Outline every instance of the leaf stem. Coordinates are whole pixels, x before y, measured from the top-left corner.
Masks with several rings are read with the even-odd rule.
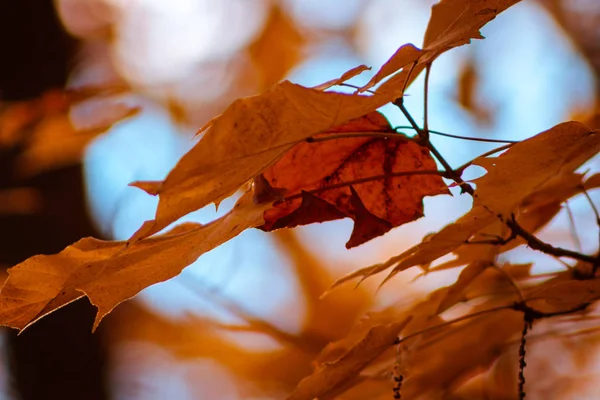
[[[429,133],[441,136],[471,141],[483,142],[496,143],[508,143],[515,144],[520,142],[518,141],[499,139],[493,139],[470,137],[464,136],[446,133],[444,132],[428,129]],[[415,129],[411,126],[406,125],[404,126],[399,126],[395,127],[396,130],[405,129]]]
[[[584,195],[589,203],[596,218],[597,225],[600,231],[600,213],[598,210],[591,197],[585,188],[586,187],[582,187],[582,191]],[[600,266],[600,254],[596,259],[596,260],[593,265],[593,269],[594,275]],[[599,252],[600,250],[600,233],[599,234]]]
[[[568,201],[567,199],[565,202],[565,209],[566,209],[569,221],[569,226],[571,235],[574,243],[576,247],[579,252],[582,252],[582,247],[580,239],[577,232],[574,216]]]
[[[527,243],[529,247],[535,250],[558,257],[567,257],[592,264],[594,273],[600,266],[600,257],[593,257],[578,252],[556,247],[542,241],[527,231],[518,224],[514,216],[507,221],[501,214],[496,216],[507,225],[511,230],[510,240],[517,236],[522,237]],[[473,163],[474,160],[455,170],[448,163],[441,154],[432,144],[429,139],[423,140],[426,136],[421,128],[420,129],[404,105],[402,97],[394,100],[393,104],[399,107],[415,131],[419,134],[420,144],[428,148],[430,151],[443,167],[446,172],[445,177],[452,180],[461,187],[462,192],[470,194],[474,199],[476,196],[473,187],[462,179],[462,173],[465,168]],[[600,227],[600,212],[597,219]],[[491,214],[493,211],[486,208]],[[496,148],[493,152],[500,151]]]
[[[335,85],[334,85],[352,88],[358,90],[362,88],[358,86],[346,83],[339,83]],[[375,95],[376,95],[380,94],[376,92],[368,89],[365,91]]]
[[[315,143],[328,141],[333,140],[349,138],[370,137],[381,138],[398,139],[402,139],[407,140],[408,138],[394,131],[366,131],[362,132],[356,131],[358,132],[347,132],[336,134],[331,134],[326,136],[320,137],[310,137],[304,140],[308,143]]]
[[[436,175],[444,177],[447,175],[445,171],[431,170],[415,170],[413,171],[409,171],[393,172],[393,173],[377,175],[339,183],[326,186],[310,190],[304,191],[302,192],[306,193],[314,194],[349,186],[393,177],[397,177],[419,175]],[[301,192],[296,194],[284,197],[283,200],[288,201],[303,197]]]
[[[428,115],[429,103],[428,99],[429,91],[429,85],[430,75],[432,63],[426,65],[425,79],[424,88],[424,123],[422,131],[423,140],[429,141],[429,132]]]

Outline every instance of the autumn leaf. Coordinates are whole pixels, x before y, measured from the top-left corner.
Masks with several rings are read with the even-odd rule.
[[[325,396],[329,392],[333,390],[339,385],[354,377],[368,364],[375,359],[384,351],[389,349],[399,334],[411,319],[408,318],[400,322],[384,325],[377,325],[370,329],[363,339],[350,349],[336,361],[330,363],[326,363],[321,366],[311,375],[302,380],[287,400],[311,400]]]
[[[220,115],[207,124],[201,131],[206,131],[201,141],[181,159],[163,182],[137,182],[132,184],[160,197],[155,220],[148,221],[133,235],[132,240],[137,240],[154,234],[187,213],[201,208],[213,202],[218,203],[233,193],[242,185],[261,173],[295,145],[307,138],[361,116],[385,104],[395,98],[398,94],[366,96],[321,91],[308,88],[285,81],[260,95],[236,100]]]
[[[393,131],[386,118],[378,112],[373,112],[317,136],[315,140],[322,140],[331,135],[387,132],[391,137],[347,137],[310,143],[300,143],[261,175],[271,187],[284,191],[286,200],[276,203],[273,208],[265,212],[265,224],[260,228],[266,231],[348,217],[355,221],[355,226],[346,248],[355,247],[394,228],[423,216],[423,206],[422,199],[426,196],[449,193],[441,177],[436,172],[436,164],[426,148]],[[392,176],[405,172],[408,176]]]
[[[443,0],[433,6],[430,20],[426,31],[422,51],[411,44],[401,46],[366,85],[361,87],[359,91],[364,91],[374,86],[380,81],[402,69],[402,71],[381,87],[378,93],[383,93],[388,91],[391,84],[406,87],[412,83],[424,68],[442,53],[455,47],[470,43],[471,39],[482,39],[479,29],[492,20],[501,12],[520,1],[520,0]]]
[[[32,257],[9,270],[9,275],[0,292],[0,324],[22,329],[51,312],[85,295],[98,309],[94,329],[98,326],[101,319],[120,303],[134,296],[143,289],[153,284],[167,280],[179,274],[181,270],[196,260],[199,256],[234,237],[246,229],[263,224],[262,214],[268,203],[255,206],[249,193],[240,199],[236,205],[228,214],[206,225],[192,224],[183,224],[166,233],[150,239],[131,244],[121,241],[104,241],[92,238],[84,238],[55,255],[40,255]]]
[[[228,107],[222,115],[215,118],[199,131],[206,133],[200,142],[184,156],[163,182],[148,182],[131,184],[148,190],[149,194],[160,196],[155,219],[146,222],[130,239],[138,240],[156,233],[181,217],[213,202],[217,204],[230,195],[242,185],[262,172],[296,144],[305,139],[366,114],[402,96],[407,79],[397,74],[380,88],[374,96],[349,95],[315,90],[285,82],[260,95],[237,100]],[[474,35],[473,30],[479,28],[518,0],[481,0],[470,6],[462,0],[450,1],[442,1],[438,12],[434,9],[425,42],[428,50],[424,55],[430,55],[465,43],[465,37]],[[414,62],[414,58],[421,53],[418,49],[408,46],[393,57],[385,66],[384,72],[376,74],[377,81],[392,73],[403,64]],[[362,68],[350,70],[350,77]],[[419,71],[414,71],[410,78],[414,79]],[[421,54],[419,69],[424,64]]]
[[[427,237],[424,241],[383,263],[360,269],[339,279],[333,284],[332,288],[358,277],[363,279],[393,267],[392,271],[385,280],[384,283],[397,273],[414,266],[427,265],[441,257],[458,249],[474,235],[498,219],[497,215],[509,215],[523,201],[537,189],[544,188],[544,184],[557,176],[572,172],[598,152],[600,145],[599,135],[579,122],[568,122],[556,126],[529,139],[512,146],[509,150],[498,157],[477,159],[474,163],[489,168],[488,173],[474,181],[477,185],[474,206],[470,211],[454,223],[450,224],[434,235]],[[530,157],[533,152],[537,157]]]
[[[510,341],[522,328],[522,315],[513,311],[504,310],[494,313],[436,330],[427,338],[423,339],[417,348],[412,351],[409,367],[409,372],[402,390],[403,397],[416,398],[425,394],[438,391],[450,392],[464,382],[489,368],[495,360],[499,358]],[[487,305],[478,309],[491,307]],[[452,367],[448,366],[451,359]]]
[[[0,111],[0,147],[19,148],[19,152],[16,157],[14,169],[18,178],[27,178],[48,170],[65,167],[79,162],[87,145],[100,134],[106,131],[114,124],[138,113],[141,108],[126,104],[110,97],[124,92],[127,88],[117,87],[91,87],[74,90],[50,91],[39,98],[28,101],[8,104]],[[84,128],[75,127],[69,112],[70,108],[92,98],[106,98],[102,107],[98,108],[93,116],[86,118]]]
[[[422,51],[411,44],[405,44],[398,49],[392,56],[379,70],[368,83],[360,88],[358,92],[363,92],[371,88],[376,85],[382,80],[400,70],[406,66],[417,61],[422,54]],[[408,69],[404,75],[408,77]],[[416,72],[415,76],[419,74]]]
[[[299,29],[295,25],[293,20],[277,3],[273,3],[268,19],[262,32],[248,48],[252,61],[258,69],[260,87],[266,88],[284,78],[288,71],[294,66],[298,64],[302,56],[301,52],[305,43],[305,39]]]
[[[572,172],[597,153],[600,149],[600,134],[592,130],[581,123],[573,121],[560,124],[529,139],[516,144],[500,156],[493,158],[479,158],[473,163],[487,169],[487,174],[473,181],[477,185],[474,204],[484,206],[496,214],[509,215],[529,195],[548,181],[558,175]]]
[[[399,255],[391,258],[385,262],[361,269],[353,272],[339,279],[332,284],[332,289],[341,284],[359,277],[363,280],[370,276],[374,275],[393,267],[394,268],[390,278],[396,273],[407,269],[414,266],[426,265],[453,251],[462,245],[474,234],[494,221],[494,216],[482,208],[478,208],[472,210],[467,214],[455,222],[447,226],[435,234],[427,238],[417,245],[410,248]]]
[[[600,279],[592,279],[590,280],[563,280],[550,285],[546,285],[535,291],[529,295],[534,299],[543,299],[547,305],[551,307],[553,312],[568,310],[591,302],[600,299]]]
[[[443,52],[455,47],[470,43],[471,39],[484,39],[479,30],[486,24],[494,19],[497,15],[521,0],[443,0],[432,7],[431,17],[424,38],[424,54],[418,62],[423,63],[428,63]]]

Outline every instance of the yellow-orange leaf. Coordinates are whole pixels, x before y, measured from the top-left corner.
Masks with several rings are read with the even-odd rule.
[[[500,13],[521,0],[443,0],[433,6],[431,16],[424,39],[424,54],[418,62],[423,63],[428,63],[443,52],[455,47],[470,43],[470,39],[482,39],[483,37],[479,31],[483,26],[493,19]]]
[[[365,85],[358,90],[361,92],[366,91],[374,86],[383,79],[395,73],[404,67],[412,63],[417,61],[422,54],[422,51],[411,44],[405,44],[398,49],[394,55],[385,63],[371,80]]]
[[[337,78],[316,86],[312,89],[321,90],[326,90],[334,86],[339,85],[352,78],[358,75],[367,70],[372,68],[365,65],[360,65],[353,68],[344,73],[340,78]]]
[[[257,69],[259,76],[260,88],[267,88],[271,85],[283,79],[289,70],[299,63],[302,57],[301,50],[305,43],[302,33],[295,24],[293,20],[277,3],[273,3],[268,20],[262,32],[248,48],[252,60]]]
[[[94,327],[118,304],[134,296],[146,287],[169,279],[179,274],[181,270],[196,260],[199,256],[236,236],[246,229],[263,224],[262,213],[268,204],[255,205],[248,193],[240,199],[234,208],[225,216],[206,225],[184,224],[165,234],[129,245],[121,241],[104,241],[92,238],[84,238],[55,255],[40,255],[32,257],[9,270],[9,276],[0,292],[0,324],[22,329],[47,314],[85,295],[99,308]]]
[[[393,267],[393,271],[387,279],[391,278],[395,273],[402,271],[414,266],[426,265],[447,254],[453,251],[465,243],[468,238],[494,221],[495,217],[482,208],[475,208],[455,222],[445,227],[433,236],[429,237],[419,244],[394,257],[383,263],[358,270],[349,274],[334,282],[332,288],[350,280],[360,277],[363,279]]]
[[[600,149],[600,133],[596,132],[579,122],[572,121],[560,124],[529,139],[515,145],[497,158],[479,158],[474,163],[485,168],[487,172],[484,176],[474,181],[477,186],[475,193],[475,205],[484,206],[496,214],[508,215],[531,193],[556,176],[567,173],[572,172],[597,153]]]
[[[396,52],[380,69],[370,82],[363,86],[360,91],[369,89],[385,78],[402,69],[402,73],[395,75],[389,85],[385,85],[377,92],[382,94],[387,92],[391,86],[406,87],[412,83],[424,68],[425,64],[431,63],[440,54],[455,47],[469,43],[471,39],[481,39],[480,28],[493,19],[501,12],[520,1],[519,0],[443,0],[432,7],[432,13],[424,39],[423,50],[419,49],[411,44],[406,44],[400,47]]]

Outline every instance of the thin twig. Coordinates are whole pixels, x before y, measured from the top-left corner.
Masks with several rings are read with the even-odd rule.
[[[589,256],[578,252],[553,246],[548,243],[542,241],[521,227],[514,217],[504,222],[519,236],[526,240],[529,247],[535,250],[541,251],[541,252],[554,255],[560,257],[567,257],[581,261],[588,262],[593,264],[597,261],[596,257]]]
[[[428,129],[429,133],[441,136],[452,138],[460,139],[470,141],[484,142],[493,143],[506,143],[515,144],[520,142],[518,141],[498,139],[493,139],[470,137],[464,136],[446,133],[444,132]],[[413,126],[404,125],[394,127],[395,130],[410,129],[414,130]]]
[[[358,90],[362,89],[359,86],[346,83],[339,83],[333,86],[340,86],[352,88]],[[376,95],[380,94],[376,92],[368,89],[365,91],[375,95]]]
[[[600,250],[600,214],[598,210],[591,197],[583,185],[582,185],[581,189],[584,195],[589,203],[596,218],[597,225],[599,229],[599,252]],[[596,272],[600,266],[600,256],[598,256],[593,264],[593,272],[595,276]]]
[[[600,213],[598,209],[595,205],[589,194],[586,189],[583,186],[581,189],[583,193],[590,205],[593,211],[596,218],[597,225],[600,227]]]
[[[600,266],[600,257],[593,257],[570,250],[555,247],[542,241],[521,227],[516,221],[514,217],[509,220],[505,220],[501,215],[497,215],[505,224],[511,228],[513,234],[520,236],[527,241],[530,248],[559,257],[569,257],[577,260],[591,263],[594,267],[594,273]],[[427,147],[434,156],[442,165],[447,174],[445,177],[452,180],[460,186],[463,193],[469,193],[474,199],[476,195],[473,187],[462,179],[462,174],[464,166],[458,169],[453,169],[439,152],[431,143],[428,139],[420,143]],[[418,126],[404,105],[402,98],[394,100],[393,104],[399,107],[411,125],[419,134],[420,139],[424,136],[423,132]],[[488,209],[489,213],[494,211]]]
[[[407,76],[403,84],[402,91],[401,93],[403,97],[408,85],[408,83],[414,70],[417,65],[417,61],[416,61],[412,63],[407,75]]]
[[[565,209],[566,209],[569,221],[569,225],[571,236],[576,247],[579,252],[582,252],[582,246],[577,231],[573,214],[570,206],[568,200],[566,200],[565,203]]]
[[[331,134],[326,136],[320,137],[310,137],[304,140],[308,143],[314,143],[340,139],[350,138],[371,137],[378,138],[401,139],[408,140],[409,138],[398,133],[394,131],[366,131],[362,132],[356,131],[358,132],[346,132],[338,134]]]
[[[525,360],[526,352],[526,336],[528,331],[531,327],[533,321],[529,320],[529,319],[526,313],[524,316],[524,322],[519,349],[519,371],[518,376],[519,380],[518,391],[520,400],[525,400],[526,394],[524,390],[525,382],[524,370],[527,364]]]
[[[422,133],[423,131],[423,140],[429,141],[429,132],[428,115],[429,103],[428,99],[429,89],[429,82],[432,63],[426,65],[425,81],[424,88],[424,123]]]
[[[474,195],[474,191],[471,185],[470,185],[463,180],[460,173],[453,169],[437,149],[433,146],[424,132],[416,123],[404,105],[403,98],[394,100],[393,104],[400,108],[400,109],[418,135],[422,142],[421,144],[428,148],[433,155],[440,163],[448,174],[448,178],[453,180],[460,186],[462,191]]]
[[[447,175],[445,171],[431,170],[417,170],[413,171],[404,171],[378,175],[334,184],[311,190],[302,191],[305,193],[314,194],[336,189],[369,182],[393,177],[397,177],[419,175],[436,175],[444,177]],[[283,200],[287,201],[302,197],[302,192],[296,194],[284,197]]]

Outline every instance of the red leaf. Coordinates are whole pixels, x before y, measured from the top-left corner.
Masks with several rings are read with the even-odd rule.
[[[265,231],[348,217],[355,221],[355,227],[346,247],[354,247],[383,234],[393,228],[423,216],[423,197],[433,195],[449,193],[440,176],[436,172],[436,165],[427,149],[399,134],[392,137],[360,136],[360,134],[394,133],[385,117],[376,111],[362,116],[316,137],[320,139],[336,134],[348,133],[350,137],[346,137],[312,143],[299,143],[261,176],[273,189],[285,191],[286,197],[264,213],[265,223],[261,228]]]

